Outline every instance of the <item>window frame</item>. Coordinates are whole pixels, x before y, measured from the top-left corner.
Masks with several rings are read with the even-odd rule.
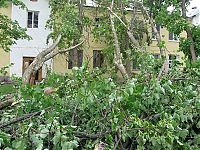
[[[171,66],[172,66],[174,61],[178,61],[180,57],[178,54],[168,54],[168,60],[169,68],[171,68]],[[170,59],[170,56],[175,57],[174,59]]]
[[[174,33],[169,32],[169,38],[167,39],[171,42],[179,42],[179,36],[174,34]],[[170,34],[172,34],[173,39],[170,39],[171,35],[170,37]],[[175,38],[176,36],[176,40]]]
[[[154,58],[155,59],[160,59],[161,57],[162,56],[158,53],[152,53],[152,55]],[[157,56],[159,57],[156,57]]]
[[[27,28],[30,29],[38,29],[39,27],[39,16],[40,12],[39,11],[29,10],[27,12]],[[29,13],[32,13],[31,17],[32,15],[31,20],[31,26],[29,26]],[[35,28],[35,21],[37,21],[37,25]],[[37,14],[37,20],[35,20],[36,15],[34,14]]]
[[[67,67],[68,69],[72,69],[74,67],[82,67],[83,61],[83,50],[78,50],[80,49],[77,50],[78,60],[77,58],[78,63],[77,61],[77,66],[74,65],[74,57],[75,59],[74,53],[75,49],[73,50],[72,50],[68,52],[68,56],[66,57],[68,57],[67,62]]]
[[[104,57],[102,51],[103,50],[93,50],[93,68],[102,68],[104,61]],[[96,56],[100,56],[98,57],[95,57],[95,52],[97,52]],[[101,59],[99,60],[97,60],[97,58]]]

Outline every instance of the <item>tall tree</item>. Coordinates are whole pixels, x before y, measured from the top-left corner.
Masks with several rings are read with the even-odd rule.
[[[9,17],[4,14],[0,13],[0,48],[3,48],[3,50],[8,51],[10,51],[10,46],[16,43],[17,40],[22,39],[26,39],[30,40],[32,38],[26,34],[26,29],[21,27],[20,26],[17,21],[12,21]],[[17,0],[1,0],[0,3],[0,9],[4,9],[3,8],[7,9],[7,7],[13,3],[15,5],[19,6],[23,9],[26,9],[26,7],[21,1]]]
[[[192,26],[193,26],[191,22],[186,15],[187,9],[190,2],[189,0],[158,0],[160,1],[154,0],[144,0],[144,4],[148,9],[149,7],[149,13],[156,22],[165,27],[171,32],[177,35],[180,35],[184,30],[187,34],[187,38],[190,42],[190,46],[188,50],[190,53],[192,61],[195,62],[196,60],[196,55],[194,43],[192,36]],[[169,12],[169,8],[173,8],[170,10]]]

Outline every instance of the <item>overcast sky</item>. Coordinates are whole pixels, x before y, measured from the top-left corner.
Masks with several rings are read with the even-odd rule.
[[[200,0],[192,0],[191,3],[191,7],[197,6],[200,10]]]

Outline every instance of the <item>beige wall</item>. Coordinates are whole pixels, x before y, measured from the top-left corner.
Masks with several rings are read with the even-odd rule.
[[[83,61],[88,61],[89,59],[89,68],[92,68],[93,66],[93,57],[92,59],[93,54],[93,50],[100,50],[106,47],[105,43],[97,42],[95,41],[93,36],[92,35],[92,34],[89,35],[85,34],[86,39],[87,37],[87,41],[84,45],[83,50],[83,54],[84,56]],[[183,59],[184,55],[182,52],[178,52],[179,46],[179,42],[177,41],[169,41],[169,33],[165,28],[161,28],[161,36],[163,41],[165,41],[165,44],[167,49],[166,53],[167,57],[169,54],[174,54],[178,56]],[[63,73],[70,72],[71,72],[71,69],[67,69],[68,65],[66,60],[67,56],[65,55],[60,55],[55,58],[54,57],[53,69],[55,72],[65,74]],[[159,54],[160,53],[159,49],[157,45],[157,41],[155,40],[154,39],[149,47],[147,47],[147,50],[151,53]],[[94,8],[87,7],[85,13],[85,15],[89,17],[90,19],[94,19],[99,14],[95,14],[98,12],[94,10]],[[182,33],[181,36],[185,37],[186,35],[186,33]],[[127,15],[127,18],[130,19],[130,15]]]
[[[10,53],[9,52],[5,52],[1,47],[0,49],[0,68],[2,68],[4,66],[9,64],[10,62]],[[10,4],[7,8],[1,9],[0,8],[0,13],[1,13],[8,16],[10,18],[11,18],[11,14],[12,8],[11,10],[11,6]],[[9,70],[8,71],[9,73]]]
[[[164,40],[166,48],[165,54],[168,56],[169,54],[173,54],[177,55],[180,59],[182,62],[184,58],[184,56],[183,52],[179,52],[179,41],[170,41],[169,38],[169,33],[166,28],[161,28],[161,37],[163,42]],[[148,48],[151,53],[155,53],[158,54],[160,53],[159,49],[157,45],[157,41],[156,40],[152,40],[152,43]],[[180,37],[186,37],[186,32],[182,32],[184,33],[181,33]]]
[[[86,41],[83,46],[83,63],[88,63],[88,67],[91,68],[93,68],[93,50],[100,50],[106,47],[106,44],[102,42],[96,42],[92,34],[85,33],[84,36],[85,34]],[[67,55],[61,54],[54,58],[53,65],[53,71],[55,71],[57,73],[63,74],[67,72],[68,73],[69,73],[73,70],[69,69],[68,70]],[[92,18],[94,19],[95,18],[97,14],[95,12],[94,14],[94,9],[90,9],[90,7],[87,7],[85,13],[85,15],[92,19]]]

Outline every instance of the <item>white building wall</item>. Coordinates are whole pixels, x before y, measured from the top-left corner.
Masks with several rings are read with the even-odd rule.
[[[200,25],[200,15],[198,14],[192,18],[192,22],[195,26]]]
[[[38,26],[38,28],[28,28],[27,27],[27,22],[28,14],[27,10],[23,10],[16,6],[12,6],[12,20],[17,20],[19,23],[21,27],[27,28],[27,31],[27,34],[31,36],[33,40],[27,41],[29,40],[21,40],[17,41],[17,44],[13,45],[11,48],[11,52],[10,57],[11,63],[15,63],[14,64],[10,69],[11,75],[14,74],[20,77],[22,74],[23,57],[36,57],[36,55],[44,49],[50,46],[46,44],[46,39],[50,32],[49,30],[45,29],[47,19],[48,20],[49,19],[50,11],[48,0],[38,0],[37,2],[33,2],[29,0],[22,0],[27,7],[29,11],[39,11]],[[45,67],[43,67],[43,77],[45,77]],[[51,65],[51,61],[47,63],[49,67]]]

